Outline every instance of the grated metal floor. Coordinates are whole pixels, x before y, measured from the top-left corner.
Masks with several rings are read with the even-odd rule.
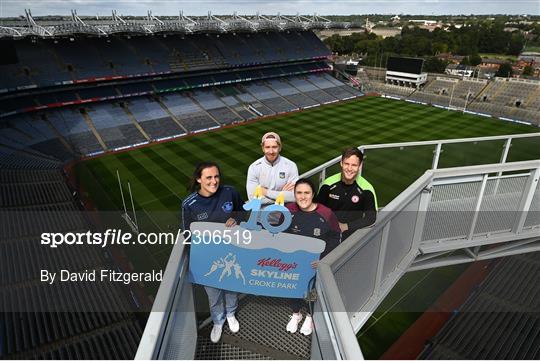
[[[197,343],[197,348],[195,356],[195,359],[200,360],[200,359],[207,360],[270,360],[271,358],[227,343],[222,341],[222,342],[215,344],[211,342],[208,336],[199,335]]]
[[[209,335],[212,325],[208,326],[199,332],[198,342],[196,354],[196,359],[309,359],[311,350],[311,336],[305,336],[299,333],[291,334],[285,331],[291,312],[287,299],[285,299],[249,295],[240,300],[237,317],[240,323],[240,331],[235,334],[231,333],[225,325],[222,340],[217,344],[212,344],[209,340]]]

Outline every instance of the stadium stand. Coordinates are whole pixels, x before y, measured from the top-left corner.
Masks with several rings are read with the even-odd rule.
[[[540,82],[533,80],[497,78],[491,81],[483,79],[468,79],[441,77],[437,76],[429,80],[425,87],[416,90],[408,87],[380,82],[378,72],[371,69],[366,72],[358,72],[362,77],[362,82],[371,89],[383,94],[424,103],[472,111],[506,119],[522,121],[534,124],[540,124],[540,88]]]
[[[63,108],[65,109],[54,110],[47,113],[46,117],[48,121],[77,153],[82,155],[95,153],[103,150],[103,149],[89,127],[81,113],[78,109],[70,108]]]
[[[59,167],[61,163],[59,159],[53,159],[36,155],[25,151],[18,150],[2,144],[0,147],[0,164],[3,170],[10,169],[14,167],[20,169],[51,169]],[[6,138],[0,136],[0,140],[4,143]]]
[[[431,341],[419,358],[424,359],[538,359],[540,355],[540,344],[538,338],[540,323],[537,312],[540,305],[537,295],[540,290],[540,285],[536,280],[540,270],[540,254],[537,252],[500,259],[485,280]]]
[[[34,165],[29,169],[23,169],[17,164],[2,164],[0,175],[0,206],[2,210],[0,222],[0,288],[2,295],[2,317],[0,321],[0,329],[10,331],[0,333],[0,357],[7,358],[19,357],[28,359],[54,357],[58,359],[89,358],[133,358],[138,341],[142,333],[125,290],[115,282],[93,282],[45,284],[39,280],[40,270],[44,267],[53,272],[63,269],[79,270],[104,268],[107,262],[102,251],[90,246],[47,248],[40,243],[39,238],[42,232],[54,232],[86,230],[89,226],[69,188],[59,168],[61,163],[57,162],[56,167],[41,168]],[[92,342],[98,335],[104,339],[114,340],[111,351],[106,350],[112,345],[95,346]],[[67,340],[80,346],[73,348]],[[98,307],[107,304],[106,309]]]
[[[416,88],[407,87],[403,86],[378,82],[370,82],[370,90],[373,90],[383,94],[389,95],[401,98],[408,98],[411,94],[417,90]],[[362,83],[366,85],[366,82]]]
[[[149,36],[119,34],[102,37],[79,35],[51,38],[26,38],[6,43],[7,61],[0,63],[0,167],[0,206],[3,213],[0,219],[0,281],[3,308],[0,320],[0,358],[46,358],[133,359],[143,329],[132,310],[136,302],[119,283],[83,283],[78,287],[46,287],[35,277],[40,265],[47,264],[52,272],[61,268],[90,269],[117,267],[111,255],[100,249],[88,247],[45,248],[38,244],[41,232],[68,232],[85,231],[94,227],[81,211],[77,193],[68,186],[61,170],[65,163],[84,156],[214,128],[258,117],[322,104],[307,93],[314,92],[322,99],[333,101],[360,94],[330,76],[314,77],[311,73],[329,71],[329,66],[322,60],[331,54],[313,32],[292,30],[282,32],[199,34],[172,34]],[[111,305],[110,309],[92,312],[104,304]],[[332,89],[338,98],[331,96],[320,88]],[[36,312],[22,312],[23,307],[35,308]],[[315,85],[309,79],[315,79],[321,84]]]
[[[325,74],[324,76],[283,76],[262,81],[245,81],[233,86],[227,85],[199,88],[169,93],[156,93],[154,85],[162,82],[145,83],[139,82],[77,89],[78,97],[93,100],[76,103],[67,99],[68,103],[48,109],[38,108],[33,112],[5,117],[5,129],[11,129],[11,123],[16,128],[28,128],[28,139],[17,133],[18,137],[12,137],[18,148],[26,146],[64,160],[76,155],[92,155],[103,151],[181,135],[186,133],[234,123],[257,117],[282,113],[357,96],[362,96],[360,92]],[[184,82],[186,89],[190,85],[200,86],[205,77],[200,76],[177,80],[165,80],[167,86],[178,86],[180,81]],[[38,95],[39,103],[58,102],[58,93],[44,93]],[[154,93],[155,101],[144,94]],[[39,133],[35,134],[34,127],[40,127]],[[123,94],[129,96],[122,99]]]
[[[93,37],[78,36],[69,38],[21,40],[10,44],[10,51],[15,55],[13,64],[0,65],[0,71],[3,75],[3,85],[9,89],[33,85],[38,87],[56,85],[75,80],[86,80],[105,77],[118,76],[131,77],[154,73],[163,73],[186,72],[195,70],[237,67],[258,64],[328,57],[329,51],[316,37],[311,31],[292,31],[283,33],[267,33],[263,35],[245,33],[212,35],[198,34],[187,36],[177,34],[149,37],[136,36],[132,38],[123,36]],[[261,51],[261,43],[266,43],[268,51]],[[167,58],[167,64],[162,60]]]
[[[159,103],[148,98],[141,97],[131,99],[126,106],[144,130],[152,139],[157,140],[168,137],[186,134],[174,121],[170,115],[161,107]]]
[[[111,149],[143,143],[147,140],[135,125],[135,120],[130,118],[123,107],[124,103],[100,103],[89,106],[86,110],[88,117],[92,122],[95,128],[99,133],[104,143]]]
[[[295,105],[293,105],[287,101],[282,97],[274,90],[264,82],[258,82],[254,83],[246,84],[244,88],[246,91],[250,93],[253,98],[257,100],[267,108],[274,114],[279,113],[283,113],[292,111],[298,109]]]
[[[323,63],[317,60],[316,62],[274,66],[264,65],[259,66],[255,69],[248,69],[215,73],[207,71],[190,73],[180,76],[176,75],[172,78],[158,79],[151,81],[145,79],[117,81],[115,85],[96,83],[87,84],[76,87],[71,86],[61,91],[54,91],[50,89],[37,89],[29,95],[25,92],[18,94],[9,93],[4,96],[0,96],[0,117],[16,113],[37,111],[46,108],[64,106],[91,101],[94,102],[145,94],[156,93],[164,91],[177,91],[252,80],[274,78],[293,74],[330,69]],[[343,86],[351,91],[351,87]]]
[[[2,294],[3,306],[14,308],[14,312],[3,312],[0,322],[0,358],[46,358],[133,359],[142,332],[141,325],[132,312],[133,302],[124,288],[112,284],[84,285],[79,288],[45,289],[34,277],[40,264],[51,264],[51,270],[71,267],[99,269],[114,263],[110,255],[94,248],[66,248],[50,249],[36,246],[41,231],[82,231],[93,227],[81,212],[78,196],[66,183],[61,167],[67,162],[79,157],[218,127],[246,120],[347,99],[363,94],[326,73],[331,69],[322,59],[332,55],[312,31],[291,30],[210,34],[163,34],[151,36],[117,34],[106,37],[70,36],[49,39],[27,38],[9,42],[4,49],[9,60],[0,64],[0,167],[0,208],[10,211],[0,217],[0,287],[13,290]],[[458,81],[453,91],[456,104],[467,97],[495,111],[496,103],[503,102],[501,114],[509,114],[528,119],[537,119],[540,106],[538,84],[525,82],[504,84]],[[76,305],[72,311],[19,312],[15,309],[17,304],[31,306]],[[435,94],[437,87],[433,83],[430,100],[439,96],[444,104],[449,94]],[[104,302],[113,305],[112,309],[102,312],[90,312]],[[512,92],[520,95],[520,107],[511,96]],[[372,83],[366,75],[363,84],[369,87]],[[53,293],[62,296],[62,300],[53,299]]]
[[[298,107],[285,100],[285,99],[280,97],[276,97],[276,98],[267,99],[260,102],[263,104],[268,108],[275,112],[276,114],[289,112],[300,109]]]
[[[537,81],[531,81],[516,79],[495,78],[495,81],[489,83],[471,105],[471,109],[490,114],[495,116],[528,121],[532,120],[538,124],[540,123],[540,101],[537,99],[540,94],[540,83]]]
[[[221,124],[225,125],[230,124],[244,120],[243,118],[242,118],[236,113],[229,108],[227,107],[220,107],[222,108],[217,108],[209,110],[208,111],[209,114]]]
[[[27,114],[23,114],[16,117],[8,117],[3,123],[12,128],[12,131],[19,134],[14,136],[13,140],[22,137],[23,144],[27,147],[26,149],[38,152],[40,155],[47,154],[62,160],[70,159],[73,155],[63,143],[60,140],[56,135],[51,126],[48,126],[44,120],[39,116]],[[2,134],[4,130],[0,129],[0,134]]]

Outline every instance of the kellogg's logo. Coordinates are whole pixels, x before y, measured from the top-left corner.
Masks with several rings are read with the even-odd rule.
[[[281,259],[279,259],[273,258],[275,259],[267,258],[262,258],[257,261],[257,265],[261,267],[273,267],[277,268],[281,271],[285,271],[285,272],[296,268],[298,264],[294,262],[295,263],[285,263],[281,262]]]

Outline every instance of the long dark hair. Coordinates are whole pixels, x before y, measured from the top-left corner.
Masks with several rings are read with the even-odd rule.
[[[202,171],[207,168],[217,167],[219,175],[221,176],[221,171],[217,163],[210,161],[204,161],[197,164],[195,169],[189,182],[188,187],[189,191],[194,192],[194,191],[198,191],[200,187],[199,182],[198,184],[197,179],[201,178],[202,174]]]

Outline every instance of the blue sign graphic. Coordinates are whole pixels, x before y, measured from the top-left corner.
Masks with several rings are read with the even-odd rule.
[[[319,239],[286,233],[272,234],[266,230],[254,231],[249,231],[237,226],[227,228],[222,223],[204,222],[195,222],[191,224],[190,275],[190,281],[198,284],[250,294],[289,298],[303,298],[307,292],[309,282],[315,274],[315,270],[311,266],[311,262],[319,259],[320,253],[325,249],[325,242]],[[223,236],[236,233],[250,232],[249,242],[245,237],[239,239]]]

